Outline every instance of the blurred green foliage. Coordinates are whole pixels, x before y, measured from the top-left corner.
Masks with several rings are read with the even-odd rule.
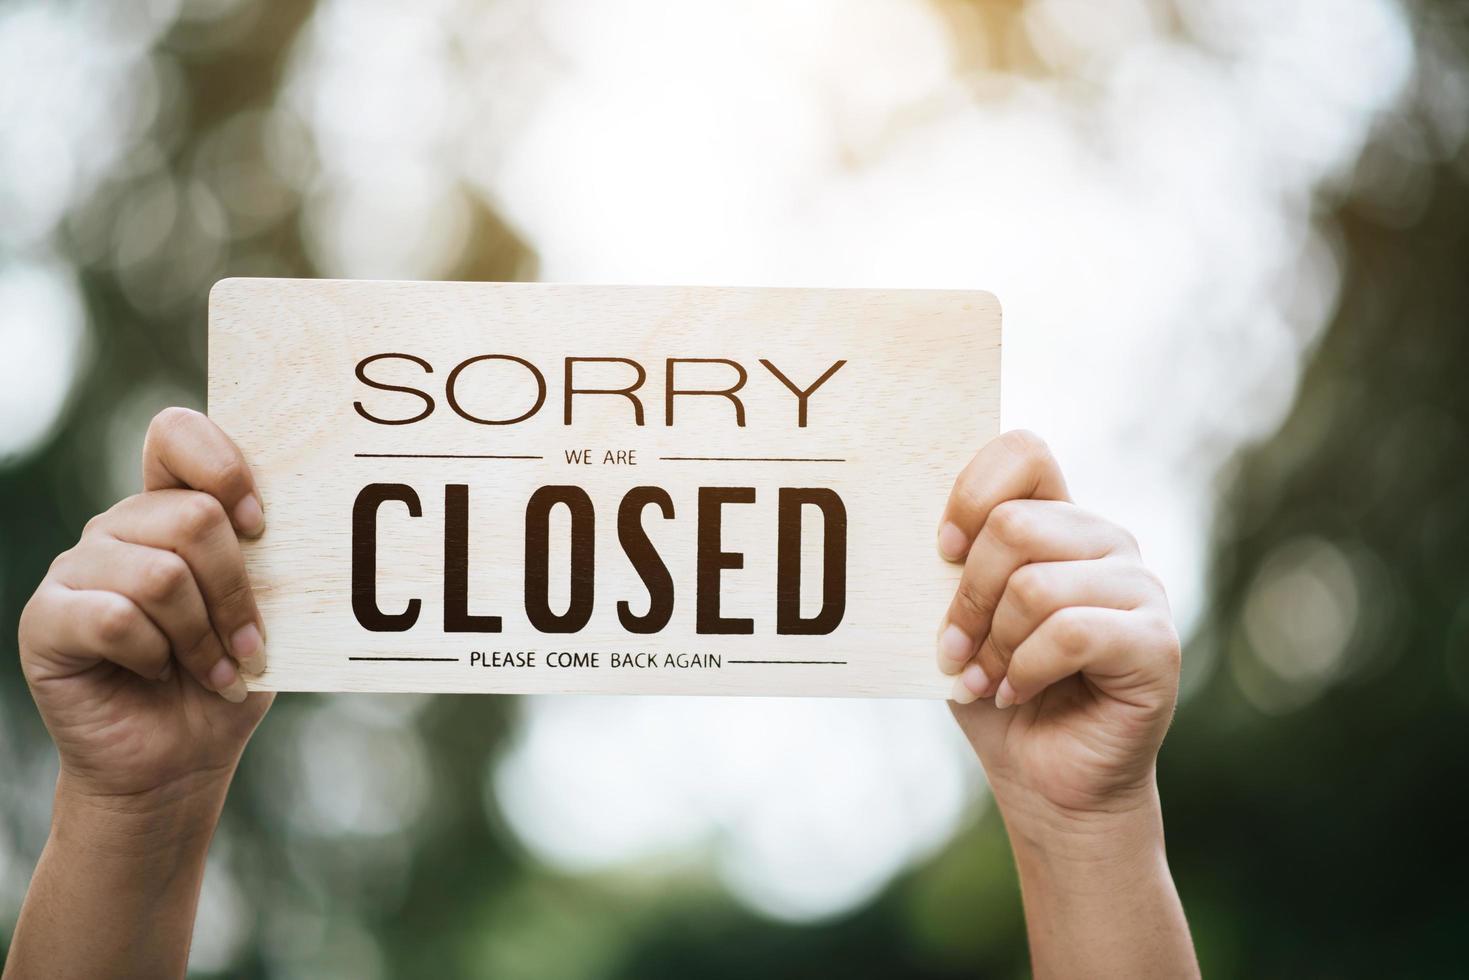
[[[1464,969],[1463,930],[1469,923],[1461,829],[1469,806],[1463,748],[1469,714],[1469,390],[1461,376],[1469,357],[1469,167],[1459,158],[1417,170],[1428,200],[1406,221],[1347,194],[1321,200],[1342,231],[1344,286],[1337,313],[1310,359],[1296,404],[1278,434],[1245,452],[1221,484],[1226,514],[1218,529],[1210,611],[1188,654],[1190,693],[1160,759],[1171,858],[1208,976],[1446,976]],[[536,865],[482,804],[484,776],[511,728],[514,700],[440,696],[415,719],[429,756],[434,796],[402,870],[377,876],[384,855],[350,836],[303,838],[278,826],[270,755],[248,753],[224,821],[246,910],[309,906],[326,922],[320,973],[351,973],[351,929],[365,928],[378,940],[391,976],[758,976],[939,977],[1025,975],[1024,930],[1003,833],[992,810],[862,910],[828,923],[800,927],[772,922],[744,910],[700,874],[642,886],[608,878],[563,878]],[[0,617],[7,653],[0,665],[6,757],[16,771],[34,769],[47,744],[12,654],[18,612],[53,556],[73,543],[85,518],[109,502],[98,468],[108,417],[134,391],[158,385],[203,397],[205,291],[165,309],[142,309],[78,237],[71,241],[98,347],[53,440],[0,473]],[[1300,539],[1326,541],[1368,572],[1350,670],[1309,695],[1264,711],[1250,689],[1282,683],[1261,668],[1246,622],[1252,585],[1276,550]],[[153,171],[122,171],[81,208],[94,221],[116,214],[157,170],[183,176],[223,121],[272,101],[289,48],[312,4],[259,3],[246,28],[210,43],[184,23],[162,41],[188,99]],[[313,275],[295,205],[235,243],[213,274]],[[534,256],[492,212],[477,211],[457,278],[510,279],[532,274]],[[259,930],[232,976],[279,975],[271,937]],[[37,844],[39,802],[3,815],[25,848]],[[312,698],[282,698],[267,725],[287,732]],[[1436,30],[1465,20],[1445,3],[1429,9]],[[983,5],[987,17],[1013,16],[1013,5]],[[264,153],[246,140],[235,153]]]

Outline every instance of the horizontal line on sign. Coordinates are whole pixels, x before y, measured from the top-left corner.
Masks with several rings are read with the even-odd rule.
[[[729,664],[773,665],[777,664],[800,665],[846,665],[848,661],[840,660],[729,660]]]
[[[771,457],[707,456],[664,456],[659,458],[664,461],[720,461],[743,462],[801,462],[840,463],[848,461],[843,458],[772,457]]]
[[[349,661],[400,662],[459,662],[461,658],[455,657],[402,656],[348,656]]]
[[[544,456],[532,455],[457,454],[390,453],[354,453],[356,458],[403,458],[426,459],[484,459],[507,460],[542,460]]]

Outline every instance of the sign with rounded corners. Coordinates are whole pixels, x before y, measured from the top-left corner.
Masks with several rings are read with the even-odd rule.
[[[954,477],[980,445],[999,431],[1000,310],[985,292],[248,279],[218,282],[210,297],[209,413],[240,445],[263,493],[268,527],[244,549],[266,627],[269,667],[252,688],[282,690],[946,697],[953,682],[935,667],[934,635],[960,574],[934,551],[935,527]]]

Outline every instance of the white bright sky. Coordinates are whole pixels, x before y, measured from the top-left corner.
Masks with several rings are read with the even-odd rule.
[[[279,113],[300,121],[315,142],[323,170],[307,186],[306,239],[326,276],[441,276],[465,240],[468,198],[488,200],[535,250],[544,280],[987,288],[1005,309],[1004,425],[1035,428],[1053,444],[1079,501],[1132,528],[1167,585],[1184,633],[1200,614],[1216,475],[1240,444],[1268,434],[1288,409],[1303,356],[1334,308],[1339,276],[1331,229],[1312,221],[1310,194],[1350,170],[1377,115],[1398,99],[1414,68],[1414,47],[1401,10],[1389,0],[1185,0],[1185,18],[1211,50],[1167,38],[1147,0],[1044,0],[1032,4],[1023,25],[1059,72],[1051,82],[960,70],[954,39],[934,5],[918,0],[775,2],[448,0],[324,0],[293,56]],[[845,701],[530,698],[512,752],[486,780],[486,796],[538,857],[573,872],[706,859],[737,896],[777,917],[820,918],[860,904],[909,862],[942,844],[982,797],[976,772],[941,704]],[[53,426],[88,345],[72,273],[51,252],[57,219],[128,150],[157,111],[158,71],[143,55],[161,23],[230,5],[178,2],[132,33],[104,24],[97,5],[10,4],[0,21],[0,347],[23,354],[0,359],[0,458],[33,449]],[[359,767],[320,765],[328,747],[302,747],[304,772],[345,783],[316,802],[326,829],[359,819],[410,820],[412,808],[374,806],[363,794],[395,792]],[[120,113],[103,93],[131,93],[133,109]],[[116,247],[147,251],[141,231]]]

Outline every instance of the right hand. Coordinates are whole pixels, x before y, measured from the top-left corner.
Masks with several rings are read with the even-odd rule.
[[[1134,538],[1123,528],[1072,504],[1060,468],[1044,443],[1032,433],[1007,432],[986,445],[958,477],[942,520],[939,548],[950,561],[964,561],[964,573],[940,631],[939,665],[956,677],[953,712],[978,753],[1013,834],[1028,835],[1032,824],[1056,825],[1129,810],[1156,811],[1155,758],[1174,712],[1180,675],[1180,646],[1161,581],[1144,565]]]
[[[209,419],[198,412],[171,407],[152,419],[143,450],[144,490],[89,521],[77,545],[57,558],[20,617],[19,643],[23,672],[46,725],[60,752],[62,785],[89,798],[135,801],[192,794],[199,786],[227,786],[246,742],[272,702],[271,693],[247,693],[240,671],[259,673],[265,666],[264,630],[236,535],[258,536],[264,528],[259,492],[238,447]]]

